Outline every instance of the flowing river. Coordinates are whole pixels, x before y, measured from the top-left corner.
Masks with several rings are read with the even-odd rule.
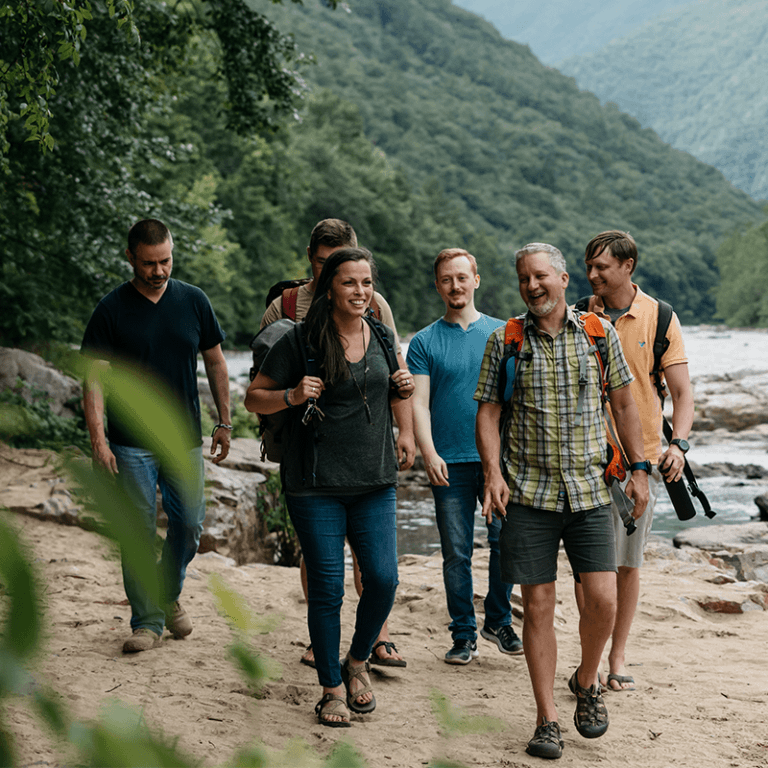
[[[730,371],[768,371],[768,332],[759,330],[728,329],[710,326],[683,327],[691,378],[709,374],[724,374]],[[654,534],[670,538],[685,527],[748,522],[758,512],[753,498],[768,490],[767,481],[722,476],[700,479],[699,484],[717,515],[711,521],[704,516],[698,501],[694,500],[697,516],[683,523],[678,520],[668,497],[662,496],[656,506],[653,527]],[[426,488],[401,488],[398,492],[398,553],[431,554],[439,549],[439,538],[434,519],[434,507],[430,490]],[[737,436],[722,445],[712,444],[697,447],[695,433],[691,439],[690,459],[695,465],[726,461],[733,464],[753,464],[768,467],[768,441],[739,444]],[[231,378],[246,384],[251,358],[250,352],[226,352]],[[484,522],[478,514],[476,529],[476,538],[485,539]]]

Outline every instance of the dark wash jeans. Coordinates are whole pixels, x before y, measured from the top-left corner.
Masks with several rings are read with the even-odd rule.
[[[484,481],[481,462],[448,464],[449,486],[431,486],[436,506],[436,519],[441,541],[443,560],[443,574],[449,614],[452,620],[449,627],[454,640],[477,640],[477,626],[473,603],[473,585],[471,563],[474,546],[474,525],[477,503],[483,499]],[[489,586],[484,602],[484,627],[493,629],[512,624],[510,600],[513,585],[505,584],[501,578],[499,551],[500,520],[495,516],[493,522],[486,527],[491,553],[488,576]]]
[[[339,660],[340,644],[340,613],[343,600],[345,575],[344,546],[347,537],[359,563],[363,588],[356,614],[355,628],[349,652],[356,660],[367,660],[393,605],[397,584],[396,501],[395,488],[391,486],[376,491],[354,495],[327,496],[323,495],[299,496],[286,494],[288,510],[301,545],[307,571],[308,587],[308,626],[320,685],[334,688],[342,683]]]

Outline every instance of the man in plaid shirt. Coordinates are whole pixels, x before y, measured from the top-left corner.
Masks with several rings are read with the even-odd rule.
[[[584,590],[585,608],[580,617],[581,660],[568,685],[578,700],[573,722],[581,735],[589,739],[603,735],[609,726],[597,673],[602,652],[612,630],[616,608],[616,559],[609,491],[603,476],[607,449],[601,395],[601,376],[597,353],[577,314],[566,305],[565,292],[569,279],[564,258],[555,246],[534,242],[515,252],[520,293],[529,310],[524,318],[523,337],[503,443],[500,431],[502,404],[498,390],[499,371],[504,353],[504,326],[493,333],[488,340],[475,397],[479,402],[475,433],[485,479],[483,512],[489,520],[495,512],[502,518],[500,545],[502,580],[521,585],[524,609],[523,644],[537,708],[537,728],[527,748],[529,754],[546,758],[560,758],[563,747],[553,693],[557,656],[554,622],[558,549],[561,541]],[[625,492],[634,501],[633,518],[640,518],[648,501],[648,480],[639,415],[628,386],[633,379],[626,363],[617,334],[609,322],[603,322],[609,355],[604,375],[619,438],[629,458],[632,478]]]

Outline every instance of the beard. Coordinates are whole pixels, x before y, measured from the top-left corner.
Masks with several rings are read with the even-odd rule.
[[[532,305],[527,302],[525,303],[531,313],[539,317],[547,316],[558,304],[559,298],[555,299],[550,299],[539,305]]]

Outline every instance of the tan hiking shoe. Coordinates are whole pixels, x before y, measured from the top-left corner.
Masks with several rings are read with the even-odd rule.
[[[169,631],[177,638],[182,638],[187,636],[191,633],[193,628],[192,623],[188,615],[177,600],[172,606],[172,612],[170,617],[166,617],[166,625]]]
[[[130,638],[126,640],[123,646],[123,653],[136,653],[152,649],[159,646],[162,641],[161,636],[147,628],[139,628],[135,630]]]

